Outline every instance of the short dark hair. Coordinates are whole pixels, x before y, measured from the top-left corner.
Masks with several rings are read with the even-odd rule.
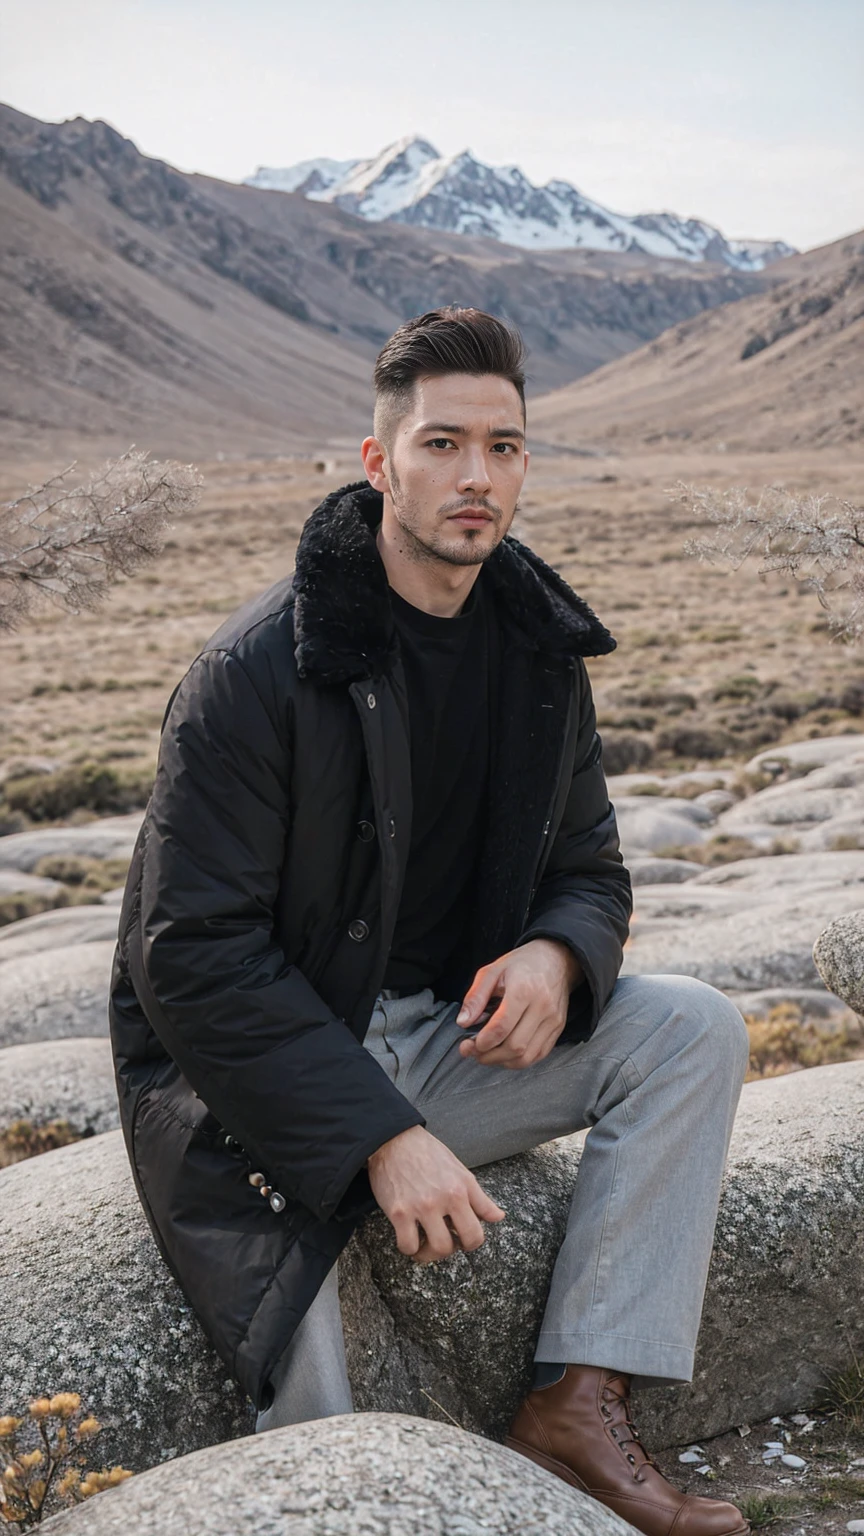
[[[384,345],[376,361],[373,376],[376,394],[375,417],[376,435],[385,442],[391,437],[396,421],[409,410],[415,383],[419,378],[454,373],[501,376],[512,383],[519,394],[524,420],[525,412],[525,347],[521,336],[515,328],[495,316],[475,308],[450,305],[424,313],[403,323]]]

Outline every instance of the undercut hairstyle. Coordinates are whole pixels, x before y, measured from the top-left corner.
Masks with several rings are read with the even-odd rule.
[[[376,395],[373,433],[389,450],[398,421],[410,410],[416,382],[419,378],[457,373],[479,376],[495,375],[509,380],[517,390],[525,421],[525,346],[518,330],[492,315],[474,308],[451,305],[427,312],[403,323],[385,344],[377,358],[373,374]]]

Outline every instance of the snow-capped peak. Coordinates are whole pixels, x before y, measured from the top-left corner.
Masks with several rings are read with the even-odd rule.
[[[351,160],[313,159],[285,169],[260,168],[247,184],[282,191],[294,191],[314,200],[329,201],[372,223],[387,220],[465,234],[484,235],[522,248],[633,251],[696,262],[710,260],[743,270],[757,270],[795,251],[782,241],[727,239],[715,226],[668,212],[628,216],[615,213],[581,194],[572,184],[557,178],[535,187],[517,165],[491,167],[467,150],[443,157],[429,141],[417,135],[409,135],[385,147],[376,157]]]
[[[330,189],[340,184],[357,164],[356,160],[341,161],[327,158],[317,158],[300,162],[289,168],[280,169],[260,166],[253,175],[245,179],[245,184],[262,188],[287,192],[298,191],[309,197],[319,197]]]

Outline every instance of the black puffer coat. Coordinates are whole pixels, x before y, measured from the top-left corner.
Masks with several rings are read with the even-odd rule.
[[[130,869],[113,972],[110,1020],[123,1130],[139,1195],[163,1256],[234,1377],[260,1409],[271,1399],[268,1375],[360,1217],[374,1207],[364,1159],[385,1140],[423,1120],[361,1045],[383,979],[403,882],[412,816],[408,709],[386,575],[374,538],[383,498],[364,481],[331,493],[304,524],[293,574],[228,619],[194,662],[168,705],[154,789]],[[573,990],[565,1039],[590,1035],[619,973],[632,896],[605,784],[584,656],[608,653],[616,643],[582,600],[529,548],[507,535],[484,566],[503,634],[499,710],[478,889],[484,893],[463,944],[463,991],[478,967],[534,936],[554,937],[571,946],[588,980]],[[251,1185],[238,1143],[287,1206],[279,1212]]]

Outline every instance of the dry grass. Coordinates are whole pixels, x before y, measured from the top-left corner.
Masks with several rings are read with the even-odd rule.
[[[589,663],[604,740],[624,736],[636,742],[648,765],[666,770],[735,765],[771,742],[864,728],[864,655],[829,638],[817,598],[799,585],[701,566],[683,553],[683,542],[697,530],[685,510],[670,503],[666,489],[679,477],[719,484],[788,482],[800,489],[854,495],[862,466],[853,453],[652,455],[648,450],[620,457],[607,453],[595,459],[540,453],[532,461],[513,531],[555,564],[610,628],[620,643],[615,654]],[[48,611],[0,644],[0,760],[39,752],[66,767],[89,763],[143,776],[151,773],[166,699],[202,643],[227,613],[292,567],[297,537],[307,516],[328,489],[363,475],[354,451],[322,460],[281,458],[203,463],[205,483],[201,505],[170,533],[166,553],[150,570],[120,582],[102,612],[74,617]],[[58,466],[43,462],[6,470],[0,494],[8,496]]]
[[[846,1369],[830,1376],[820,1406],[826,1412],[843,1427],[864,1435],[864,1365],[851,1350],[850,1363]],[[864,1498],[864,1483],[859,1479],[859,1497]]]
[[[6,1167],[34,1156],[83,1139],[86,1134],[76,1131],[66,1120],[55,1119],[42,1126],[34,1126],[29,1120],[21,1119],[14,1122],[0,1133],[0,1168]]]
[[[776,1076],[798,1069],[858,1059],[864,1054],[864,1033],[859,1023],[851,1021],[832,1025],[804,1017],[799,1005],[783,1002],[772,1008],[764,1018],[744,1014],[750,1040],[750,1061],[747,1080]]]

